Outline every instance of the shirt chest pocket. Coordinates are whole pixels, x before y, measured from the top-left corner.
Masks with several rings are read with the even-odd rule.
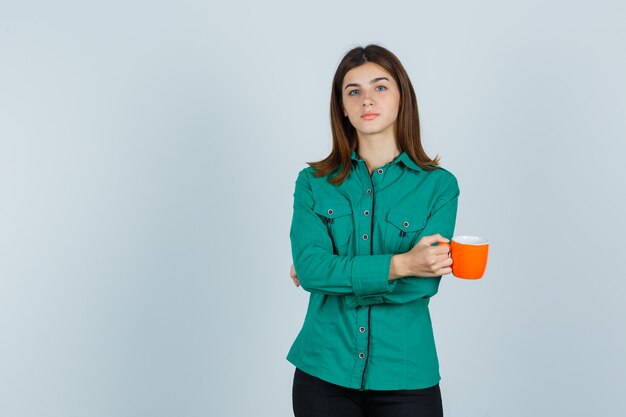
[[[404,253],[411,249],[421,235],[421,232],[424,228],[426,224],[426,215],[418,210],[395,209],[391,209],[388,213],[386,220],[385,239],[386,253]]]
[[[326,200],[321,200],[315,204],[314,211],[322,217],[326,223],[328,230],[333,242],[334,253],[342,255],[346,254],[348,245],[351,237],[354,233],[354,228],[352,216],[352,209],[348,201],[337,199],[328,199]]]

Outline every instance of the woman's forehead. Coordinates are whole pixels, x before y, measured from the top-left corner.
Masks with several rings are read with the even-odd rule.
[[[391,82],[395,82],[394,77],[380,65],[372,62],[367,62],[348,71],[344,77],[343,82],[344,85],[352,83],[362,84],[366,82],[366,84],[381,78],[386,78]]]

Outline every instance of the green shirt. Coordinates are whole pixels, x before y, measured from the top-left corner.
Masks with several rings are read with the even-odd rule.
[[[312,166],[300,171],[295,184],[293,217],[290,232],[293,261],[302,288],[310,293],[308,308],[303,326],[287,356],[288,360],[303,371],[334,384],[355,389],[374,390],[419,389],[436,385],[440,379],[438,362],[428,306],[430,297],[437,294],[440,278],[407,277],[388,282],[391,255],[406,252],[424,236],[438,233],[448,238],[453,236],[459,192],[457,181],[453,174],[442,168],[431,171],[422,170],[405,152],[370,175],[364,161],[353,151],[351,173],[339,187],[329,183],[326,177],[314,178]]]

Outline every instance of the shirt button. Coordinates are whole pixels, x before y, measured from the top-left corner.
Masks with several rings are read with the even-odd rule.
[[[365,354],[363,353],[359,353],[359,355],[358,355],[360,359],[364,359],[365,358]]]
[[[364,333],[365,331],[365,327],[360,327],[359,330],[360,333]]]
[[[369,210],[366,210],[362,213],[366,216],[369,216],[370,212]]]
[[[334,211],[333,209],[328,209],[328,211],[327,211],[329,215],[331,215],[335,212]]]
[[[377,170],[378,175],[379,174],[383,174],[384,170],[381,168]]]
[[[372,193],[372,189],[367,189],[366,194],[368,194],[368,195]]]
[[[405,221],[404,223],[403,221],[403,225],[405,228],[409,226],[409,222]]]
[[[368,236],[367,234],[363,234],[362,237],[363,240],[368,240]]]

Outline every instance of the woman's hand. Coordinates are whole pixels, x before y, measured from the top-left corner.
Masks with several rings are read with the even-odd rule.
[[[436,242],[449,243],[449,239],[444,237],[439,234],[428,236],[424,236],[420,240],[412,249],[405,253],[393,256],[389,279],[393,280],[407,276],[428,277],[435,277],[452,273],[452,259],[449,255],[449,245],[430,246]]]
[[[292,263],[290,271],[290,275],[296,287],[300,286],[299,280],[298,280],[294,265]]]

